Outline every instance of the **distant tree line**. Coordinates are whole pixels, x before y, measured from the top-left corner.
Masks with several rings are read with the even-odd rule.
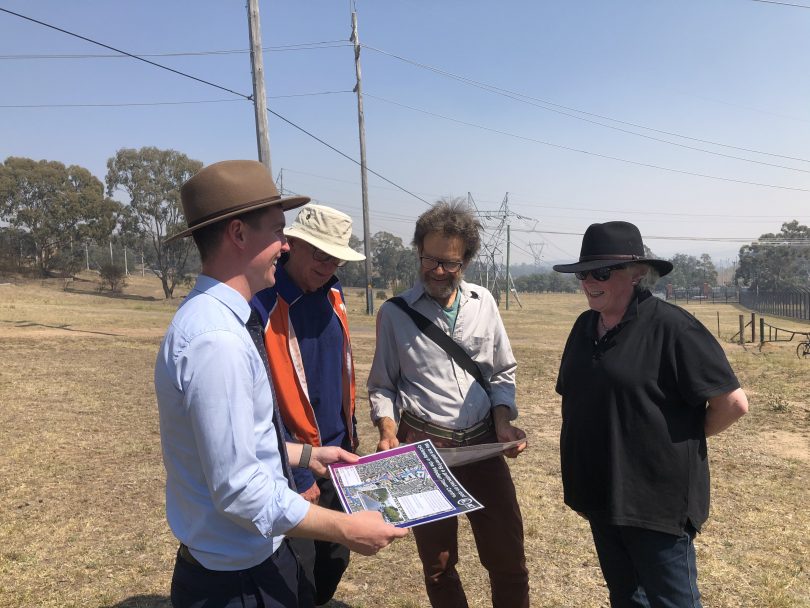
[[[736,272],[736,279],[743,285],[748,286],[752,289],[773,292],[810,287],[810,229],[794,220],[783,224],[779,233],[767,233],[762,235],[757,242],[741,247],[739,254],[739,265]]]
[[[111,264],[123,267],[124,256],[161,280],[165,298],[171,298],[177,285],[190,279],[199,269],[200,263],[191,238],[165,243],[167,238],[186,228],[179,197],[180,185],[202,167],[202,163],[174,150],[146,147],[138,149],[121,148],[108,161],[104,184],[83,167],[52,161],[10,157],[0,164],[0,269],[49,275],[71,276],[88,267],[100,271]],[[762,235],[758,241],[741,247],[734,282],[740,285],[767,290],[807,288],[810,277],[810,229],[794,220],[783,224],[780,233]],[[412,247],[397,236],[383,230],[371,236],[372,287],[397,293],[412,285],[417,275],[417,259]],[[668,283],[677,288],[699,288],[716,285],[719,275],[708,253],[697,257],[679,253],[671,258],[675,269],[656,286],[663,291]],[[518,292],[575,292],[580,287],[573,275],[546,271],[511,276]],[[345,286],[365,287],[365,263],[356,262],[339,269],[338,273]],[[466,274],[473,281],[486,274],[473,263]],[[362,252],[364,243],[354,235],[349,245]],[[123,195],[123,204],[112,197],[116,194]]]
[[[100,262],[98,251],[104,245],[120,250],[127,248],[141,258],[148,271],[161,280],[165,297],[171,298],[175,287],[200,266],[190,239],[178,241],[166,246],[165,239],[186,227],[179,200],[179,190],[182,183],[202,167],[202,163],[175,151],[146,147],[139,150],[121,149],[107,163],[106,185],[102,183],[86,169],[75,165],[67,166],[59,162],[9,156],[0,166],[0,220],[8,225],[0,228],[0,263],[5,268],[20,271],[33,270],[43,276],[55,275],[70,276],[90,265],[90,248],[94,250],[93,265],[100,272],[107,262]],[[129,199],[122,204],[111,197],[119,190]]]

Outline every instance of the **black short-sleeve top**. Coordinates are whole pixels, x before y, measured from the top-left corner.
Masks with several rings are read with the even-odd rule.
[[[598,313],[592,310],[582,313],[573,326],[562,357],[556,390],[562,396],[561,465],[565,504],[603,523],[641,527],[673,534],[681,534],[688,522],[699,530],[709,511],[709,473],[704,425],[706,403],[709,398],[736,390],[740,386],[720,345],[699,321],[687,312],[643,291],[632,301],[622,321],[601,339],[596,336]]]

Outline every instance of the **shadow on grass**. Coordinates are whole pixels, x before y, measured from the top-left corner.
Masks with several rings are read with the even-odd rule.
[[[38,327],[52,329],[56,329],[73,332],[119,337],[123,337],[121,334],[72,328],[69,324],[56,325],[52,325],[29,321],[25,320],[20,321],[4,321],[2,322],[12,324],[18,328],[25,328]]]
[[[63,290],[67,293],[98,296],[113,299],[141,301],[156,301],[159,299],[153,296],[144,296],[132,294],[115,293],[107,291],[100,291],[96,288],[92,289],[78,289],[71,287],[69,287]]]
[[[127,598],[116,604],[103,606],[102,608],[171,608],[170,598],[165,596],[153,595],[140,595]],[[352,608],[349,604],[334,599],[325,605],[325,608]]]
[[[166,596],[152,595],[137,595],[123,600],[117,604],[104,606],[101,608],[171,608],[170,598]]]

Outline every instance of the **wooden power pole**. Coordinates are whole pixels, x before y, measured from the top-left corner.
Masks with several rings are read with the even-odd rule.
[[[259,161],[263,163],[272,174],[270,154],[266,94],[264,79],[263,60],[258,0],[248,0],[247,5],[249,29],[251,62],[252,66],[253,96]]]
[[[354,45],[356,76],[356,82],[355,91],[357,95],[360,150],[361,178],[363,218],[364,243],[366,286],[367,314],[374,315],[374,306],[372,286],[371,239],[369,221],[368,190],[363,103],[361,81],[360,46],[357,25],[357,13],[352,11],[352,29],[351,40]]]

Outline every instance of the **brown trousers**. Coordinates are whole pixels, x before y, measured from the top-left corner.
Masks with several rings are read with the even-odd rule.
[[[485,508],[467,514],[474,537],[480,561],[489,574],[493,608],[524,608],[529,606],[528,571],[526,567],[522,518],[510,472],[503,456],[450,469],[458,480]],[[427,593],[433,608],[467,608],[468,604],[456,566],[458,562],[458,518],[452,517],[412,528],[423,568]],[[429,437],[437,447],[457,447],[453,442],[424,434],[402,423],[397,436],[402,443],[410,443]],[[487,443],[497,441],[493,432],[474,443]]]

